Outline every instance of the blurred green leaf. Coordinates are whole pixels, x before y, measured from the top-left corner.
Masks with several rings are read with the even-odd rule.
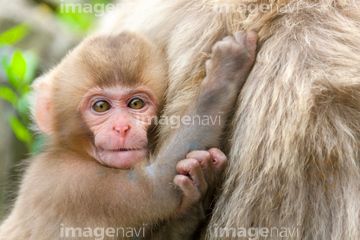
[[[15,76],[11,70],[10,66],[8,62],[8,61],[5,56],[2,59],[2,65],[5,71],[7,78],[8,82],[16,89],[20,88],[19,87],[19,83],[20,83],[19,79]]]
[[[14,108],[17,104],[18,98],[15,92],[11,89],[7,87],[0,87],[0,98],[1,98],[8,101],[13,104]]]
[[[9,83],[13,88],[13,89],[6,86],[0,86],[0,98],[11,102],[16,111],[16,116],[9,117],[9,121],[14,133],[19,140],[27,143],[28,149],[31,148],[33,140],[29,130],[25,127],[29,121],[29,115],[28,117],[29,107],[28,94],[30,90],[30,85],[35,76],[38,64],[37,55],[30,51],[23,53],[17,50],[13,54],[11,61],[5,56],[0,56],[0,67],[3,68]],[[24,38],[29,33],[29,28],[24,24],[10,29],[0,35],[0,46],[4,44],[14,44]]]
[[[13,116],[9,118],[9,121],[11,126],[16,136],[20,141],[27,142],[31,141],[31,135],[27,128],[25,127],[17,117]]]
[[[28,34],[29,30],[28,26],[24,24],[17,26],[8,30],[4,32],[0,35],[0,44],[14,44],[21,40]]]
[[[21,53],[20,51],[15,51],[12,58],[11,64],[9,66],[8,60],[5,58],[2,59],[2,65],[6,73],[7,78],[10,84],[15,88],[19,95],[23,95],[30,91],[30,85],[35,76],[38,63],[38,60],[35,54],[32,52]]]
[[[21,90],[20,94],[22,95],[20,96],[23,96],[27,94],[31,91],[30,85],[28,85],[24,86]]]
[[[93,22],[94,16],[88,13],[70,12],[62,13],[58,11],[57,16],[58,17],[60,21],[64,22],[67,26],[71,28],[72,30],[77,31],[82,30],[80,31],[85,31],[89,30],[90,27],[92,22]]]
[[[26,119],[28,115],[29,109],[29,97],[28,93],[20,97],[17,103],[17,109],[23,119]]]
[[[19,77],[20,80],[23,80],[26,72],[26,63],[24,58],[21,52],[19,51],[15,51],[14,55],[13,53],[12,61],[10,67],[10,71],[11,69],[12,73]]]
[[[38,60],[39,62],[37,55],[32,51],[28,51],[23,53],[23,57],[25,58],[26,66],[27,64],[26,71],[24,78],[24,84],[28,85],[32,84],[31,83],[34,79],[36,75],[36,71],[38,66]]]

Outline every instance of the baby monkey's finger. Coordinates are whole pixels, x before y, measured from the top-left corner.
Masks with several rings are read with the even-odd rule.
[[[177,165],[177,171],[181,174],[190,177],[191,180],[195,186],[200,192],[203,196],[207,193],[208,185],[205,178],[204,173],[199,161],[196,159],[191,158],[189,159],[185,159],[180,161]]]
[[[211,155],[208,151],[194,151],[187,154],[186,158],[193,158],[198,160],[203,170],[206,182],[210,185],[212,185],[214,178],[214,168],[213,159]]]
[[[176,175],[174,179],[174,184],[178,186],[183,192],[183,199],[180,208],[181,209],[187,208],[200,201],[202,197],[202,196],[199,190],[195,187],[193,183],[187,176],[183,175]]]
[[[208,151],[211,155],[214,162],[214,169],[215,179],[217,179],[220,177],[224,170],[226,166],[227,162],[227,158],[225,154],[220,150],[216,148],[211,148],[213,149],[209,149]]]

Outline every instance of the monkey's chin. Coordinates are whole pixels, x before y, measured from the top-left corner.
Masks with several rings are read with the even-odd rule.
[[[145,149],[126,149],[122,150],[98,150],[97,159],[100,163],[106,166],[113,168],[122,169],[126,169],[130,168],[136,164],[140,162],[146,158],[147,150]]]

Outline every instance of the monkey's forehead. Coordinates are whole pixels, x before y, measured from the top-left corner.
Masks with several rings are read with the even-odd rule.
[[[54,81],[58,92],[62,92],[63,96],[77,96],[85,93],[90,89],[96,86],[107,87],[116,85],[129,86],[145,85],[152,89],[160,100],[161,100],[166,89],[167,75],[167,67],[165,59],[160,51],[145,39],[134,34],[126,32],[116,36],[100,36],[92,37],[87,39],[65,57],[61,63],[54,71]]]

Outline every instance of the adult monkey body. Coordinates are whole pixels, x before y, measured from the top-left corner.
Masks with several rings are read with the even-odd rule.
[[[216,205],[207,235],[211,239],[223,239],[227,234],[215,236],[215,229],[261,228],[284,227],[295,228],[295,236],[286,235],[291,239],[360,239],[360,181],[359,146],[358,142],[360,131],[360,7],[358,1],[299,0],[259,1],[234,0],[214,1],[210,0],[200,1],[175,0],[171,1],[135,1],[138,7],[125,7],[126,11],[115,20],[113,14],[112,21],[117,26],[104,25],[105,31],[116,32],[119,28],[140,31],[165,49],[170,66],[168,101],[165,115],[180,114],[194,98],[196,87],[204,72],[205,57],[201,52],[207,52],[217,40],[239,29],[255,30],[259,35],[259,49],[257,60],[241,95],[241,104],[232,120],[231,131],[232,135],[228,135],[229,163],[223,190]],[[253,15],[243,11],[243,7],[264,4],[270,4],[272,11],[256,11]],[[161,142],[168,137],[172,129],[163,127]],[[229,237],[237,238],[231,230]]]

